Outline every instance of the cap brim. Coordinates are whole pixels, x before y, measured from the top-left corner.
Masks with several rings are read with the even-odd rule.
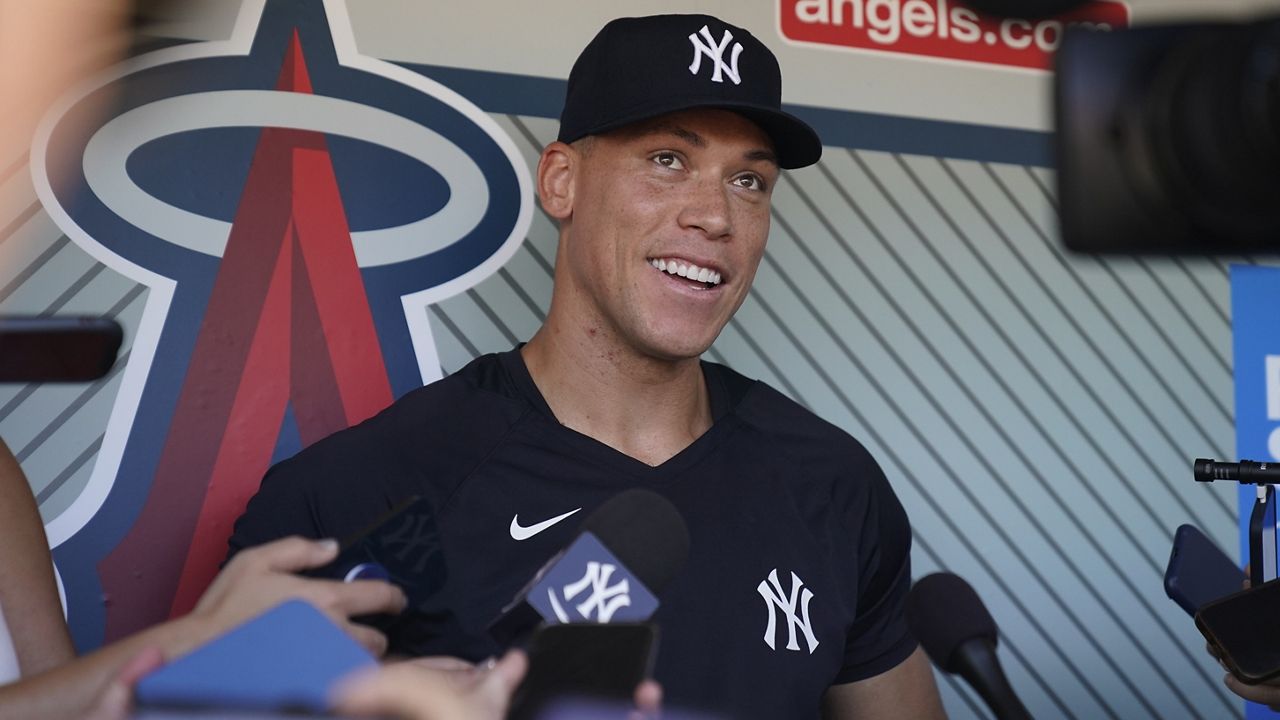
[[[679,111],[698,108],[725,109],[742,115],[756,124],[770,137],[777,155],[779,167],[786,169],[802,168],[816,163],[822,155],[822,144],[817,134],[807,123],[788,113],[769,107],[754,104],[729,102],[709,102],[701,98],[696,102],[683,102],[678,99],[641,108],[603,124],[586,129],[576,137],[567,138],[561,137],[562,141],[571,142],[587,135],[594,135],[616,130],[631,124]]]

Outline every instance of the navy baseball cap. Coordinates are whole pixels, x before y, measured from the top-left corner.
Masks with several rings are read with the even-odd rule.
[[[781,109],[781,72],[774,54],[748,31],[710,16],[690,14],[616,19],[606,24],[581,53],[570,72],[558,139],[566,143],[676,111],[704,107],[731,110],[753,121],[770,137],[782,168],[797,168],[813,164],[821,157],[822,145],[816,133],[808,124]]]

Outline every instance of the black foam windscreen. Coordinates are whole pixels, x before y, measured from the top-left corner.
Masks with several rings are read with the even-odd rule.
[[[685,566],[689,551],[689,536],[687,527],[681,515],[671,502],[654,492],[642,489],[630,489],[615,496],[601,505],[583,522],[582,529],[595,535],[655,595],[660,594],[669,582]]]
[[[978,638],[988,640],[994,648],[997,642],[997,629],[994,620],[973,588],[959,576],[949,573],[935,573],[919,579],[910,590],[906,605],[906,615],[908,624],[935,665],[949,673],[957,673],[958,667],[954,661],[955,650],[967,641]]]

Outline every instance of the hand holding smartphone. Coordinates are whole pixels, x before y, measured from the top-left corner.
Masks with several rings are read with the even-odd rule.
[[[513,698],[510,720],[532,720],[554,718],[557,702],[568,700],[616,700],[619,720],[627,717],[638,685],[651,675],[656,650],[657,630],[653,623],[613,623],[607,624],[571,623],[541,626],[535,632],[528,647],[529,671]]]
[[[1256,684],[1280,678],[1280,623],[1275,621],[1280,612],[1280,580],[1274,580],[1233,594],[1207,604],[1195,614],[1196,625],[1220,659],[1237,679],[1248,684]]]

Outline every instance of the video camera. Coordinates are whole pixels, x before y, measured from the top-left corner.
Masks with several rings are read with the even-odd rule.
[[[1080,27],[1067,27],[1057,54],[1054,95],[1055,143],[1062,237],[1067,248],[1096,253],[1234,254],[1280,252],[1280,17],[1265,17],[1246,22],[1179,24],[1104,31]],[[1081,0],[969,0],[974,9],[991,14],[1035,17],[1061,13],[1086,3]]]

